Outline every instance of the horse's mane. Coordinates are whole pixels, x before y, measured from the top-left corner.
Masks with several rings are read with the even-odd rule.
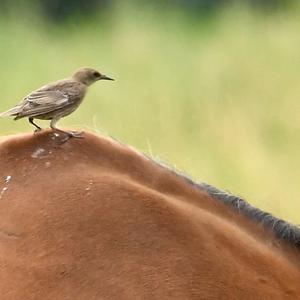
[[[193,186],[201,190],[205,191],[217,201],[219,201],[229,206],[234,209],[237,213],[241,214],[258,223],[263,225],[266,229],[272,231],[278,240],[283,240],[294,246],[300,250],[300,227],[296,225],[281,219],[274,216],[270,213],[264,211],[251,205],[245,200],[238,196],[232,195],[231,193],[220,190],[208,184],[204,183],[200,183],[193,180],[188,176],[182,172],[169,165],[157,158],[143,154],[142,154],[160,167],[168,170],[175,175],[180,177]],[[128,147],[129,146],[125,145],[116,138],[110,137],[114,141]]]
[[[205,183],[193,183],[195,186],[206,191],[215,199],[230,206],[239,213],[244,215],[253,220],[261,224],[266,228],[272,230],[277,238],[288,242],[296,247],[300,250],[300,227],[283,220],[274,216],[273,215],[258,208],[254,207],[240,197],[231,194],[220,190],[216,188]]]
[[[218,189],[208,184],[196,182],[186,175],[161,162],[154,161],[162,167],[169,169],[173,173],[187,181],[188,183],[197,188],[206,191],[210,195],[216,200],[221,202],[233,208],[238,213],[243,215],[254,221],[263,225],[266,229],[271,230],[278,239],[283,240],[294,246],[300,250],[300,227],[276,217],[271,214],[260,209],[252,206],[245,200],[239,197],[227,192]]]

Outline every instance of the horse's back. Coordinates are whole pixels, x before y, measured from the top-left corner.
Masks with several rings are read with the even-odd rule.
[[[192,187],[188,183],[129,148],[113,141],[87,134],[84,139],[73,139],[61,145],[47,132],[33,137],[28,135],[6,139],[0,143],[0,177],[2,181],[0,187],[0,299],[7,300],[55,299],[59,300],[108,299],[298,299],[300,271],[283,256],[272,250],[272,245],[262,244],[261,237],[255,238],[247,230],[238,227],[236,223],[243,224],[244,220],[228,221],[228,217],[235,215],[213,201],[205,192]]]

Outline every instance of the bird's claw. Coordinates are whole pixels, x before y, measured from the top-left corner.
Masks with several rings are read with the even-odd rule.
[[[38,133],[38,132],[42,131],[42,128],[37,128],[34,130],[34,134]]]
[[[71,139],[71,137],[76,138],[83,138],[83,133],[84,133],[83,131],[79,132],[73,131],[69,131],[67,132],[66,132]]]
[[[62,144],[66,142],[71,138],[83,138],[83,134],[84,132],[69,131],[55,130],[54,134],[54,138],[58,138],[59,139],[59,143]]]

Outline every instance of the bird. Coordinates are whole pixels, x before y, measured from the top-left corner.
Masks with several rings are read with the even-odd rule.
[[[81,133],[59,129],[56,125],[59,120],[75,111],[81,103],[85,96],[89,86],[99,80],[114,80],[114,79],[102,74],[98,71],[92,68],[84,67],[77,70],[71,77],[53,82],[45,85],[27,95],[21,102],[7,111],[0,113],[0,117],[14,116],[14,121],[23,118],[28,118],[29,122],[36,127],[35,132],[43,129],[35,123],[33,119],[50,120],[50,128],[54,131],[66,134],[69,138],[74,137],[81,137]]]

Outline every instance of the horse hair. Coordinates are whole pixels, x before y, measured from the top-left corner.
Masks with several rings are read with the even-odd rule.
[[[197,188],[205,191],[216,200],[221,202],[231,207],[240,214],[241,214],[258,223],[262,224],[267,230],[271,230],[274,234],[277,239],[285,241],[294,246],[300,251],[300,227],[296,225],[283,220],[274,216],[270,213],[264,211],[251,205],[243,199],[230,193],[220,190],[208,184],[204,183],[198,183],[193,180],[188,176],[177,170],[167,164],[155,159],[154,162],[156,162],[159,166],[167,169],[174,173],[178,176],[185,179],[188,183]]]
[[[177,170],[175,167],[168,164],[164,161],[162,161],[157,157],[150,156],[143,154],[146,158],[152,161],[160,167],[168,170],[172,173],[182,178],[188,182],[188,183],[197,188],[205,191],[216,200],[221,202],[233,208],[237,212],[262,225],[268,230],[272,231],[277,239],[285,241],[296,248],[296,249],[300,250],[300,226],[293,224],[281,219],[274,216],[270,213],[264,211],[251,205],[245,200],[239,197],[227,192],[217,189],[217,188],[205,183],[199,183],[193,180],[187,175],[181,171]],[[118,143],[123,144],[118,139],[112,138]]]
[[[261,224],[266,228],[272,230],[277,238],[281,240],[284,240],[295,246],[296,248],[300,250],[300,226],[295,225],[276,217],[271,214],[253,206],[241,198],[226,192],[218,190],[218,189],[205,183],[194,183],[195,186],[206,191],[215,199],[229,205],[239,213],[244,215],[253,220]]]

